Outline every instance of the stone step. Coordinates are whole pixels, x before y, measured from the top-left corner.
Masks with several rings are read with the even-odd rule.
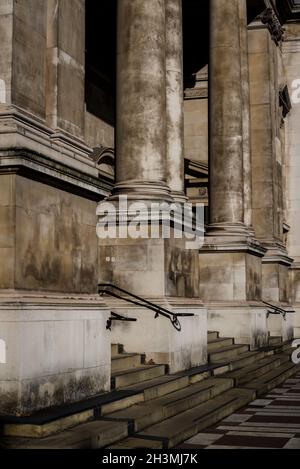
[[[284,352],[288,351],[292,353],[292,351],[296,350],[295,349],[292,345],[292,343],[291,342],[287,342],[283,344],[281,348],[282,351]]]
[[[135,393],[130,396],[103,404],[99,410],[99,415],[104,416],[111,413],[125,409],[135,404],[157,398],[186,387],[189,385],[189,376],[184,376],[176,377],[176,375],[164,375],[156,378],[120,388],[120,391],[127,391]]]
[[[209,362],[213,363],[218,362],[225,362],[229,361],[233,358],[245,352],[249,351],[249,346],[247,345],[230,345],[214,352],[208,354],[209,360]]]
[[[280,336],[269,336],[268,341],[269,345],[273,346],[276,345],[280,345],[282,342],[282,337]]]
[[[122,387],[131,385],[156,378],[165,375],[166,369],[165,365],[147,365],[141,366],[131,369],[123,370],[118,372],[112,373],[111,377],[112,383],[112,389],[118,389]]]
[[[129,437],[115,444],[110,446],[106,449],[114,450],[118,450],[123,449],[123,450],[142,449],[163,449],[163,445],[162,441],[158,441],[150,439],[149,440],[142,438],[133,437]]]
[[[84,411],[54,419],[44,423],[37,423],[33,422],[29,423],[5,423],[1,429],[2,435],[14,437],[43,438],[67,430],[80,424],[85,423],[93,419],[94,415],[93,409],[89,409]]]
[[[208,331],[207,335],[208,339],[208,343],[209,342],[212,340],[218,339],[219,337],[219,332],[215,331]]]
[[[300,367],[295,366],[292,362],[288,361],[257,379],[243,385],[249,389],[256,390],[257,396],[261,396],[281,384],[287,379],[297,372],[300,368]]]
[[[152,426],[138,433],[138,437],[151,438],[162,441],[164,449],[171,448],[195,435],[204,429],[216,423],[252,401],[256,397],[252,390],[238,389],[231,389],[214,398],[180,414]]]
[[[185,388],[162,397],[155,399],[136,405],[124,410],[107,415],[107,418],[119,420],[127,420],[130,425],[132,431],[137,432],[149,426],[179,414],[213,398],[233,387],[233,380],[229,379],[213,379],[211,378],[199,383],[191,385]]]
[[[126,370],[140,366],[142,363],[142,356],[139,354],[133,354],[121,353],[123,354],[118,354],[113,356],[111,360],[111,372],[114,373],[114,372]]]
[[[255,363],[266,356],[267,355],[263,352],[249,351],[241,354],[236,357],[232,358],[229,363],[230,372],[231,371],[233,371],[249,365]]]
[[[123,345],[119,344],[111,344],[111,355],[112,357],[119,354],[123,352]]]
[[[8,449],[12,447],[15,449],[98,449],[124,439],[128,434],[128,426],[126,422],[121,422],[94,420],[94,421],[82,424],[73,428],[48,437],[37,440],[30,438],[2,438],[0,447]]]
[[[121,389],[133,391],[131,390],[135,390],[143,393],[145,401],[151,400],[174,392],[184,388],[190,384],[190,380],[188,375],[182,374],[176,375],[166,375],[147,381],[138,384],[127,386]]]
[[[274,356],[264,358],[252,364],[234,371],[227,373],[225,376],[230,378],[234,380],[235,386],[238,386],[250,382],[273,370],[289,360],[290,359],[286,356],[272,355]]]
[[[207,351],[208,353],[212,353],[219,350],[231,345],[234,345],[234,340],[231,338],[217,338],[219,339],[214,339],[209,341],[207,347]]]

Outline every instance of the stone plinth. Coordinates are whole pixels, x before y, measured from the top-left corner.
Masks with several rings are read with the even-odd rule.
[[[162,298],[158,299],[146,298],[173,312],[182,313],[195,314],[191,317],[178,317],[182,327],[180,332],[175,329],[167,318],[160,316],[155,320],[155,312],[142,308],[127,305],[112,301],[105,297],[105,301],[110,305],[113,311],[132,318],[136,318],[137,322],[114,322],[112,326],[112,341],[115,343],[122,343],[126,352],[135,352],[144,353],[146,357],[146,362],[152,361],[157,364],[168,364],[170,373],[173,373],[205,364],[207,360],[207,313],[201,302],[195,299]]]
[[[110,390],[110,371],[111,367],[110,344],[110,332],[106,330],[106,322],[109,317],[109,312],[102,301],[94,297],[78,298],[59,295],[55,296],[13,295],[6,297],[2,294],[0,300],[0,339],[6,343],[6,363],[0,365],[0,414],[21,416],[45,408],[79,401]]]
[[[268,345],[268,336],[266,308],[262,306],[260,302],[232,302],[212,302],[207,304],[208,310],[208,330],[213,330],[220,331],[220,337],[234,337],[236,344],[249,344],[251,349],[255,349],[264,346]]]

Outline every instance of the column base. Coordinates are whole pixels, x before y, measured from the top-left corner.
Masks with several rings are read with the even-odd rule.
[[[199,255],[200,273],[200,284],[199,293],[201,298],[205,301],[257,301],[261,300],[262,287],[261,282],[261,259],[266,251],[255,239],[243,236],[206,236],[204,247],[200,249]]]
[[[133,201],[159,201],[172,203],[174,201],[171,195],[170,187],[164,182],[130,180],[125,182],[118,182],[114,187],[111,196],[107,199],[113,201],[118,200],[120,196],[126,196],[128,200]]]

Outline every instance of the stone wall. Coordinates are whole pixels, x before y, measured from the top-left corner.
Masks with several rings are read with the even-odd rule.
[[[1,250],[5,261],[1,264],[0,275],[0,287],[5,288],[10,288],[67,292],[96,292],[97,276],[96,203],[65,191],[16,175],[0,175],[1,191]]]

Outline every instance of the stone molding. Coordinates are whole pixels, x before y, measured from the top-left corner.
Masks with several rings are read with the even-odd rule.
[[[82,193],[83,196],[94,200],[98,200],[109,195],[112,184],[99,178],[99,172],[91,156],[92,150],[82,141],[63,131],[50,129],[43,120],[15,106],[4,106],[0,105],[0,130],[1,134],[0,149],[0,172],[13,172],[25,175],[29,178],[34,178],[53,185],[57,185],[63,189]]]
[[[29,150],[24,150],[23,148],[15,149],[0,149],[0,173],[13,173],[22,175],[30,179],[35,179],[46,184],[55,186],[67,191],[81,195],[86,198],[97,201],[109,195],[112,186],[104,182],[93,176],[89,176],[75,169]]]
[[[220,253],[241,252],[248,253],[255,256],[262,258],[264,257],[267,251],[258,241],[252,238],[235,237],[233,236],[227,240],[225,236],[211,237],[206,237],[204,246],[200,249],[200,253]]]

